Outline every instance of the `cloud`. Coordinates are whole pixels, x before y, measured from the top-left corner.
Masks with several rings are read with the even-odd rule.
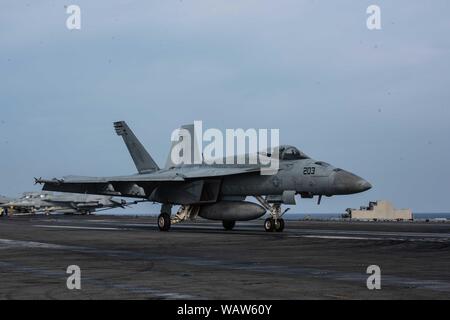
[[[7,157],[0,157],[1,193],[13,195],[32,188],[32,176],[58,176],[67,174],[98,175],[128,174],[135,171],[126,151],[112,131],[111,122],[123,119],[130,123],[161,164],[165,160],[170,132],[178,125],[202,119],[207,127],[281,128],[281,141],[296,145],[312,156],[351,170],[373,182],[375,188],[364,195],[327,199],[320,208],[311,201],[302,201],[297,210],[301,212],[335,212],[379,198],[389,198],[402,207],[411,207],[417,211],[447,211],[446,195],[450,156],[445,138],[450,135],[447,85],[450,81],[448,1],[436,0],[430,6],[418,1],[378,1],[382,9],[383,29],[379,32],[370,32],[365,28],[366,10],[371,1],[209,1],[76,1],[82,9],[82,30],[70,31],[65,28],[64,2],[56,1],[27,2],[7,0],[0,14],[0,70],[0,105],[1,111],[0,142]],[[431,159],[438,170],[425,170],[423,165]],[[410,197],[417,192],[424,196]]]

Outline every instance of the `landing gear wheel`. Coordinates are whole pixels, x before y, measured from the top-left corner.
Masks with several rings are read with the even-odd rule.
[[[171,219],[169,214],[165,213],[161,213],[158,218],[158,226],[160,231],[167,231],[170,229],[171,225]]]
[[[284,220],[280,218],[281,219],[277,219],[276,223],[274,220],[274,228],[276,232],[283,232],[284,228],[285,228],[285,224]]]
[[[264,227],[266,232],[273,232],[275,227],[275,222],[273,218],[268,218],[265,220]]]
[[[223,221],[223,226],[225,230],[232,230],[235,226],[235,221],[223,220],[222,223]]]

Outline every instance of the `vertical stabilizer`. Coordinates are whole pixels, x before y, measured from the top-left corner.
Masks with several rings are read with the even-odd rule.
[[[198,137],[196,136],[197,132],[196,131],[201,129],[196,127],[193,123],[188,125],[184,125],[176,131],[175,130],[176,135],[171,137],[173,141],[170,148],[165,168],[167,169],[176,165],[172,158],[172,153],[174,149],[182,140],[187,138],[190,139],[189,146],[190,144],[190,159],[187,160],[188,163],[183,164],[203,164],[203,156],[198,142]]]
[[[147,173],[159,170],[159,167],[147,151],[134,134],[133,132],[124,121],[119,122],[115,122],[114,125],[117,135],[121,136],[125,143],[132,158],[139,173]]]

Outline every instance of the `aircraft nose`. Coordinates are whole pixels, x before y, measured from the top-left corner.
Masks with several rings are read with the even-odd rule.
[[[352,173],[348,172],[344,170],[341,170],[337,172],[336,171],[333,184],[336,194],[351,194],[363,192],[368,190],[372,188],[372,186],[369,182],[362,178]]]
[[[357,184],[357,189],[361,191],[358,192],[363,192],[368,190],[372,188],[372,185],[367,181],[363,179],[361,179]]]

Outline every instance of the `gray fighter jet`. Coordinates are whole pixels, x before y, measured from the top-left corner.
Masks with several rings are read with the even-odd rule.
[[[280,146],[277,153],[279,158],[279,169],[275,175],[261,175],[261,165],[186,164],[174,165],[169,159],[164,169],[161,170],[130,129],[125,122],[116,122],[115,126],[116,132],[124,141],[138,170],[138,174],[125,176],[107,177],[80,177],[70,176],[59,179],[36,179],[37,183],[44,184],[44,190],[141,198],[161,204],[161,213],[158,218],[158,226],[161,231],[168,231],[172,224],[199,216],[206,219],[222,221],[225,229],[230,230],[234,228],[236,221],[246,221],[261,218],[268,210],[270,217],[265,220],[264,227],[266,231],[283,231],[285,224],[282,217],[287,210],[282,211],[281,205],[294,205],[296,195],[306,198],[317,196],[319,205],[323,196],[344,195],[359,193],[372,188],[370,183],[354,174],[321,161],[314,160],[293,146]],[[172,205],[181,205],[175,216],[171,215]],[[254,197],[260,204],[244,201],[250,196]],[[268,152],[267,157],[274,156]]]
[[[23,196],[17,199],[4,198],[0,206],[3,215],[18,213],[21,214],[28,214],[43,213],[48,214],[54,212],[69,214],[89,214],[99,210],[105,210],[119,207],[123,208],[131,204],[123,200],[117,201],[110,196],[100,196],[80,194],[55,194],[51,192],[30,192],[28,193],[24,193]]]

